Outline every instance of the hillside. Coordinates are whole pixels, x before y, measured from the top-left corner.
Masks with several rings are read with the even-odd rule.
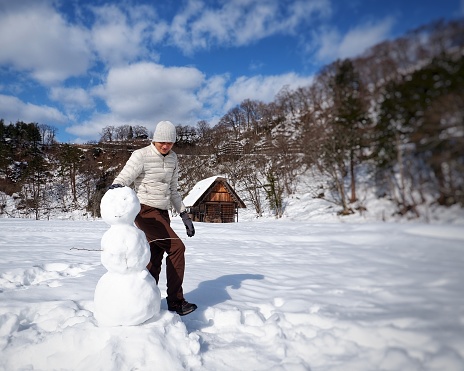
[[[335,215],[353,216],[371,213],[375,220],[433,220],[440,206],[452,209],[464,207],[464,161],[463,152],[464,92],[464,20],[437,22],[423,27],[395,40],[380,43],[360,57],[338,61],[326,66],[315,76],[312,84],[291,90],[284,86],[273,102],[267,103],[247,99],[231,109],[214,125],[203,121],[188,125],[176,124],[177,140],[174,149],[179,156],[179,183],[184,196],[199,181],[214,175],[223,175],[249,205],[248,212],[259,218],[272,215],[278,218],[288,215],[290,206],[294,200],[304,199],[313,203],[325,201]],[[117,127],[110,125],[104,128],[99,142],[82,145],[56,143],[53,138],[54,130],[44,124],[19,122],[7,124],[0,118],[0,214],[4,217],[22,217],[44,219],[73,215],[91,218],[98,217],[101,197],[134,150],[150,143],[147,129],[124,124]],[[383,205],[379,214],[377,205]]]
[[[423,222],[433,224],[447,224],[464,225],[464,209],[457,205],[450,207],[441,206],[433,202],[419,206],[420,218],[406,218],[397,214],[395,202],[385,199],[378,199],[369,187],[365,187],[362,191],[362,201],[363,209],[353,214],[344,216],[339,215],[340,207],[330,200],[318,197],[322,189],[321,187],[324,183],[323,179],[316,177],[310,172],[299,177],[296,192],[283,200],[285,206],[282,220],[305,221],[309,223],[346,223],[387,222],[416,223]],[[50,213],[46,215],[46,219],[77,220],[89,220],[98,219],[82,208],[66,211],[62,211],[60,207],[49,207]],[[257,217],[255,210],[252,203],[245,201],[247,209],[239,209],[238,223],[260,220],[275,220],[276,216],[273,210],[266,206],[261,217]],[[0,218],[21,218],[28,217],[18,213],[16,196],[9,196],[0,191],[0,200],[3,206]],[[238,190],[240,197],[246,200],[246,195]],[[263,204],[267,201],[263,199]]]

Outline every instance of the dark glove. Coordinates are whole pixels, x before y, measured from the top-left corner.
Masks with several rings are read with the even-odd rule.
[[[125,187],[123,185],[119,184],[113,184],[109,186],[108,189],[109,190],[117,188]]]
[[[187,234],[190,237],[194,236],[195,232],[195,230],[192,221],[189,216],[187,212],[188,211],[184,211],[180,213],[180,215],[186,228]]]

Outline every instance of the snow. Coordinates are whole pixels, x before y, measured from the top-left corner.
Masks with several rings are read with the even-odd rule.
[[[183,200],[184,203],[186,207],[190,207],[194,205],[197,201],[208,189],[215,181],[219,176],[214,176],[207,178],[200,181],[195,184],[184,199]]]
[[[396,217],[394,203],[385,199],[378,199],[370,190],[359,187],[360,204],[366,211],[343,217],[336,215],[340,207],[327,200],[318,198],[319,186],[309,181],[300,182],[300,189],[285,201],[283,219],[276,220],[267,208],[264,217],[257,219],[252,206],[239,210],[239,223],[221,224],[195,223],[196,235],[192,238],[185,237],[185,227],[178,216],[172,218],[173,227],[185,241],[187,263],[184,290],[186,299],[198,305],[197,311],[183,317],[167,311],[164,270],[160,282],[161,301],[136,285],[144,278],[146,254],[136,251],[145,238],[132,230],[134,210],[115,199],[106,198],[109,206],[102,205],[103,220],[95,220],[78,211],[68,215],[50,215],[52,220],[0,219],[0,370],[278,370],[464,370],[464,253],[464,209],[456,205],[448,209],[428,203],[419,206],[421,218]],[[216,175],[193,188],[188,197],[198,197],[216,180]],[[97,317],[98,282],[104,278],[109,281],[102,290],[103,316]],[[5,215],[20,215],[6,197]],[[113,197],[124,190],[112,190]],[[139,318],[135,309],[141,309],[143,315]]]
[[[60,220],[0,219],[0,370],[361,370],[464,370],[464,250],[464,230],[460,219],[431,224],[422,222],[385,223],[359,216],[340,222],[321,199],[307,206],[300,200],[289,201],[285,218],[278,220],[271,218],[256,219],[246,214],[239,216],[240,223],[220,224],[195,223],[196,235],[188,239],[180,217],[172,217],[172,226],[185,241],[187,265],[184,291],[186,299],[198,305],[197,311],[183,317],[167,311],[164,272],[159,280],[162,300],[159,314],[141,325],[131,326],[100,326],[94,316],[94,294],[98,281],[108,271],[101,263],[101,241],[109,226],[102,220]]]

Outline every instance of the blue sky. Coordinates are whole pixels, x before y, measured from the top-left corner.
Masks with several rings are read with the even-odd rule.
[[[393,39],[419,26],[441,18],[450,19],[464,17],[464,0],[351,0],[180,0],[176,1],[130,0],[107,1],[103,0],[0,0],[0,116],[7,124],[19,120],[56,126],[58,141],[79,143],[99,139],[102,128],[109,125],[144,125],[151,132],[159,120],[169,120],[176,124],[194,125],[201,119],[213,125],[231,108],[247,98],[270,102],[284,85],[294,89],[309,84],[320,68],[340,58],[355,57],[368,48],[386,39]]]

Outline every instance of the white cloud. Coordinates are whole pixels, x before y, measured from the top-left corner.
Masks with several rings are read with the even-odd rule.
[[[2,112],[2,117],[6,123],[21,121],[28,123],[29,122],[34,122],[42,124],[49,124],[51,125],[64,123],[68,121],[67,117],[55,108],[47,106],[41,106],[23,102],[16,97],[4,95],[0,95],[0,112]]]
[[[341,36],[335,29],[331,28],[321,28],[318,32],[314,32],[313,38],[314,42],[306,47],[308,55],[310,54],[310,50],[313,49],[317,50],[316,58],[320,61],[330,61],[337,58],[338,54],[338,47],[340,42]]]
[[[287,73],[287,74],[272,76],[264,76],[242,77],[238,78],[227,90],[227,102],[225,106],[225,111],[239,104],[246,99],[259,100],[268,103],[274,100],[275,96],[283,87],[287,86],[291,89],[295,89],[299,87],[310,85],[313,79],[312,77],[306,77],[300,76],[294,73]]]
[[[160,43],[164,40],[169,31],[169,26],[167,22],[160,19],[159,19],[152,25],[153,27],[151,35],[152,39],[152,40],[155,44]]]
[[[198,99],[203,104],[203,108],[200,113],[201,117],[198,119],[208,120],[209,116],[213,115],[218,112],[222,111],[225,103],[226,85],[229,79],[229,75],[225,74],[226,75],[217,75],[212,77],[206,81],[203,86],[199,91],[197,95]]]
[[[102,130],[104,127],[112,125],[114,126],[118,126],[118,124],[131,124],[128,122],[121,122],[118,117],[112,114],[99,114],[97,113],[89,120],[82,123],[69,126],[66,128],[66,132],[75,136],[74,142],[78,143],[82,143],[88,141],[89,139],[96,140],[100,139]]]
[[[169,34],[170,42],[175,45],[188,52],[190,52],[200,47],[204,49],[207,45],[200,37],[192,37],[189,25],[189,20],[203,11],[203,2],[196,0],[190,0],[182,12],[176,14],[169,28]]]
[[[92,93],[105,101],[110,113],[102,114],[97,114],[86,122],[69,128],[68,132],[82,137],[97,138],[103,127],[110,125],[143,125],[149,128],[161,120],[169,120],[176,124],[195,124],[197,119],[201,114],[203,106],[198,96],[199,92],[204,96],[208,96],[214,99],[220,99],[215,95],[214,87],[221,87],[221,78],[213,78],[210,82],[205,82],[205,77],[198,69],[191,67],[167,67],[153,63],[145,62],[122,67],[112,68],[109,72],[105,83],[96,88]]]
[[[119,65],[137,60],[141,57],[148,57],[157,59],[158,57],[154,55],[150,56],[146,41],[151,37],[152,27],[150,22],[154,22],[155,14],[153,9],[145,6],[129,8],[128,13],[124,13],[123,10],[115,5],[106,5],[99,7],[92,7],[96,19],[91,31],[93,45],[101,60],[110,66]]]
[[[392,28],[394,22],[392,18],[387,18],[375,24],[363,25],[348,32],[341,41],[338,48],[340,58],[347,58],[356,56],[360,54],[370,47],[386,39]]]
[[[179,13],[174,17],[170,31],[171,42],[188,53],[214,45],[241,46],[250,44],[272,35],[281,34],[295,34],[300,26],[308,23],[314,16],[324,17],[330,13],[330,4],[329,0],[295,1],[289,4],[278,0],[245,0],[224,2],[221,8],[208,7],[209,3],[196,0],[191,0],[183,12]]]
[[[386,39],[392,29],[394,22],[392,18],[387,18],[374,24],[364,24],[350,30],[342,36],[338,31],[332,28],[321,29],[317,34],[318,46],[317,57],[319,61],[328,62],[333,60],[354,57],[362,53],[370,47]]]
[[[166,119],[175,122],[186,120],[192,117],[191,113],[201,109],[201,105],[196,96],[196,92],[203,82],[204,76],[198,69],[190,67],[166,67],[153,63],[143,62],[124,67],[114,68],[109,71],[106,83],[101,91],[102,95],[111,111],[121,118],[130,119],[134,117],[146,120]]]
[[[50,90],[49,98],[53,100],[59,102],[64,106],[71,110],[78,109],[88,109],[93,107],[94,103],[92,98],[87,91],[80,87],[74,88],[55,87]]]
[[[81,27],[68,24],[62,16],[54,10],[49,1],[22,1],[16,3],[12,2],[2,8],[0,15],[0,63],[10,65],[14,70],[30,72],[35,79],[45,84],[51,84],[65,79],[71,76],[75,76],[85,73],[92,61],[92,54],[88,45],[88,32]]]
[[[265,76],[241,77],[228,86],[230,76],[226,75],[216,75],[208,79],[197,69],[190,67],[166,67],[152,63],[139,63],[129,66],[110,69],[106,82],[92,93],[104,99],[109,109],[109,113],[98,113],[86,122],[67,128],[69,133],[85,138],[98,138],[103,127],[110,125],[144,125],[150,130],[158,121],[169,120],[177,124],[184,124],[195,125],[198,120],[205,120],[213,124],[229,109],[247,99],[254,99],[266,102],[274,100],[276,94],[285,86],[294,89],[300,86],[308,86],[312,81],[312,77],[305,77],[292,73],[276,76]]]

